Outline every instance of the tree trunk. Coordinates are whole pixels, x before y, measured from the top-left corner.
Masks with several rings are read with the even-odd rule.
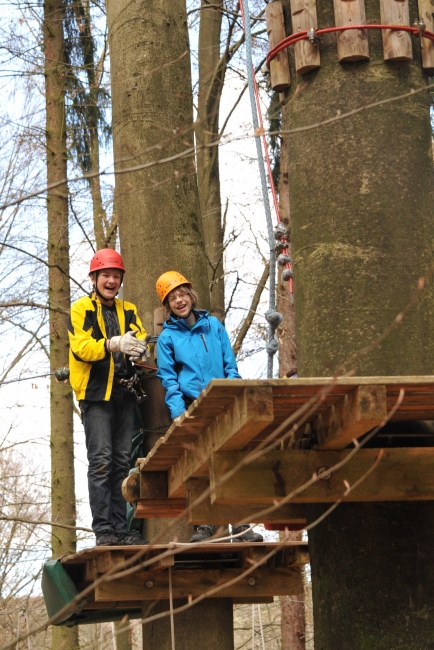
[[[330,375],[341,364],[361,375],[415,375],[432,373],[434,357],[434,339],[431,335],[434,306],[431,287],[426,288],[417,304],[385,341],[349,363],[345,361],[354,353],[373,341],[408,303],[420,278],[432,262],[433,195],[429,93],[425,90],[407,98],[370,109],[328,125],[289,136],[291,218],[299,375],[304,376]],[[434,637],[433,617],[424,614],[434,607],[434,570],[432,560],[432,532],[434,525],[434,504],[428,503],[344,504],[310,533],[315,633],[315,647],[322,650],[405,650],[429,648]],[[372,102],[410,92],[427,83],[420,65],[419,40],[414,40],[414,61],[384,63],[380,30],[368,33],[371,62],[338,64],[335,37],[321,38],[321,66],[319,70],[297,78],[297,95],[292,87],[292,101],[286,109],[286,128],[295,128],[339,115]],[[318,1],[319,27],[334,25],[332,0]],[[379,2],[366,0],[367,23],[380,23]],[[410,1],[410,25],[417,16],[416,2]],[[309,519],[314,520],[323,506],[309,507]],[[286,15],[289,19],[289,2],[285,0]]]
[[[154,283],[161,273],[170,269],[178,270],[191,280],[200,295],[200,305],[209,308],[209,294],[205,252],[193,153],[186,158],[178,157],[193,146],[193,117],[189,50],[185,3],[181,0],[108,0],[107,7],[111,56],[114,148],[117,171],[167,157],[177,157],[173,161],[146,169],[117,175],[115,200],[119,212],[120,238],[126,269],[125,295],[134,301],[147,329],[152,332],[155,308],[159,306]],[[220,598],[218,604],[207,601],[175,617],[176,649],[185,650],[202,646],[205,639],[211,646],[233,650],[232,601]],[[170,619],[164,618],[143,627],[143,648],[171,648]],[[150,380],[148,389],[153,398],[148,400],[145,427],[161,432],[168,423],[162,395]],[[168,520],[148,520],[143,528],[151,539],[155,534],[166,533],[160,540],[166,543],[176,535],[179,541],[189,541],[189,529],[186,524],[175,531],[168,528]],[[157,605],[168,610],[168,602]]]
[[[127,269],[125,277],[125,296],[131,295],[139,306],[142,318],[149,328],[153,322],[153,311],[159,304],[155,289],[156,278],[165,271],[175,269],[192,281],[200,296],[200,306],[210,307],[206,263],[193,154],[147,169],[120,174],[121,170],[165,158],[179,156],[193,147],[193,121],[189,46],[184,0],[107,0],[111,62],[114,148],[116,175],[116,201],[123,255]]]
[[[61,0],[53,0],[44,2],[44,35],[46,114],[47,180],[48,186],[67,177],[66,133],[64,91],[63,26],[64,11]],[[71,386],[59,383],[51,376],[50,410],[51,424],[51,482],[52,520],[75,526],[76,511],[75,506],[73,436],[73,404]],[[68,220],[68,208],[67,187],[66,183],[48,192],[47,204],[48,226],[49,305],[69,310],[70,302]],[[68,315],[50,309],[50,370],[54,371],[68,362]],[[52,551],[54,559],[66,553],[74,553],[76,549],[76,531],[53,527],[52,536]],[[73,650],[78,647],[78,629],[53,628],[52,641],[53,649]]]
[[[199,71],[198,120],[196,125],[197,153],[197,167],[199,194],[203,226],[211,302],[211,312],[223,322],[225,313],[224,294],[224,267],[223,263],[224,237],[222,222],[218,147],[200,148],[217,140],[219,131],[219,111],[225,68],[220,65],[220,45],[223,10],[223,0],[202,0],[201,6],[199,36]]]
[[[301,594],[293,596],[285,596],[280,598],[281,606],[281,650],[305,650],[305,618],[304,595]],[[286,531],[285,533],[281,534],[281,538],[293,541],[301,540],[302,533],[297,531],[291,532]]]

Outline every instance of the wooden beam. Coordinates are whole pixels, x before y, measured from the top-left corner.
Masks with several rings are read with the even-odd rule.
[[[159,500],[145,499],[136,501],[134,514],[135,518],[173,518],[183,513],[186,506],[185,499],[161,499]]]
[[[241,468],[225,485],[217,485],[218,479],[242,460],[245,454],[238,452],[220,452],[215,454],[210,465],[210,473],[213,504],[234,504],[247,507],[250,503],[272,505],[308,481],[315,472],[325,471],[349,455],[349,450],[337,451],[309,451],[293,450],[272,452]],[[434,500],[434,447],[421,448],[398,448],[382,450],[383,455],[377,467],[346,497],[345,501],[385,501]],[[347,464],[327,478],[320,480],[291,500],[296,503],[334,502],[342,496],[345,490],[344,480],[352,485],[371,468],[380,451],[379,449],[361,449]]]
[[[434,74],[434,42],[431,41],[425,38],[421,38],[422,63],[423,67],[430,75]],[[434,20],[433,5],[431,0],[418,0],[419,18],[423,20],[428,31],[434,31]]]
[[[296,32],[304,30],[317,29],[317,23],[316,0],[290,0],[293,32]],[[310,43],[307,39],[298,42],[294,45],[296,68],[297,73],[303,74],[320,66],[320,60],[319,45]]]
[[[137,467],[137,471],[127,476],[122,483],[122,494],[125,500],[130,503],[136,502],[139,497],[140,499],[140,473]]]
[[[282,2],[276,1],[267,4],[265,10],[267,30],[270,50],[273,48],[286,37]],[[270,85],[273,90],[280,93],[290,86],[290,75],[288,55],[287,49],[283,49],[270,63]]]
[[[364,60],[369,59],[369,50],[366,30],[347,30],[336,34],[338,50],[338,57],[340,62]],[[335,26],[358,25],[366,24],[366,18],[364,0],[334,0]]]
[[[384,55],[384,60],[390,60],[399,61],[412,60],[412,48],[411,37],[409,33],[403,31],[391,30],[382,30],[382,34]],[[408,0],[380,0],[380,12],[382,24],[395,25],[410,25]]]
[[[226,411],[212,422],[195,441],[190,444],[190,450],[186,450],[176,463],[170,469],[168,475],[168,493],[170,497],[179,496],[180,492],[188,478],[194,475],[206,474],[206,470],[209,457],[214,450],[227,450],[240,449],[271,423],[274,418],[272,389],[268,387],[260,387],[256,388],[244,388],[234,399]]]
[[[188,523],[194,525],[198,525],[204,522],[226,525],[231,522],[234,525],[248,517],[249,522],[273,523],[294,524],[306,524],[305,508],[303,504],[295,504],[291,503],[283,506],[276,511],[265,517],[257,518],[257,513],[264,509],[264,505],[258,504],[254,505],[250,504],[248,506],[235,504],[225,505],[211,504],[210,495],[204,500],[195,506],[189,511],[188,518]],[[187,483],[187,503],[189,506],[197,500],[209,486],[208,479],[192,478]]]
[[[355,388],[341,398],[313,421],[312,426],[318,437],[318,447],[324,449],[341,449],[348,445],[353,439],[357,439],[365,433],[379,424],[387,415],[386,387],[382,385],[363,385]]]
[[[220,598],[265,597],[302,594],[303,588],[300,567],[276,568],[267,566],[256,569],[245,577],[245,569],[221,569],[193,570],[187,569],[172,572],[172,587],[174,599],[196,597],[219,585],[224,587],[211,597]],[[140,571],[130,575],[98,585],[95,589],[95,602],[115,601],[119,602],[135,600],[146,600],[167,599],[169,595],[169,580],[168,571]],[[236,578],[240,578],[235,584],[225,587],[223,586]]]

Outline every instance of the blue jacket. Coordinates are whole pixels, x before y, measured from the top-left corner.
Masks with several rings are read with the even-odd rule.
[[[184,396],[195,399],[213,378],[241,378],[238,372],[236,361],[232,351],[228,335],[223,325],[206,311],[200,310],[195,310],[197,321],[191,329],[183,319],[177,319],[172,316],[164,323],[162,332],[157,340],[157,356],[158,370],[157,375],[160,379],[166,391],[166,403],[170,409],[172,418],[179,416],[186,410]]]

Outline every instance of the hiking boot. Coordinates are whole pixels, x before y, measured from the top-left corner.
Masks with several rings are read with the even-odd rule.
[[[103,532],[96,534],[96,546],[114,546],[118,545],[118,538],[116,534],[110,531],[103,531]]]
[[[191,538],[189,543],[201,542],[206,540],[213,536],[213,529],[212,525],[208,525],[204,524],[204,525],[195,526],[195,532]]]
[[[136,546],[147,545],[151,542],[142,539],[139,533],[121,533],[117,534],[117,544],[119,545]]]
[[[247,530],[245,534],[241,535],[233,540],[235,542],[263,542],[263,536],[258,533],[256,533],[252,530],[248,530],[250,527],[249,523],[239,526],[232,529],[232,535],[236,535],[242,531]]]

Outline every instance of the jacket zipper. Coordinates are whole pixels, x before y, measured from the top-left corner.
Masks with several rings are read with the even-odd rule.
[[[208,353],[208,350],[205,337],[202,333],[200,336],[202,340],[207,353]]]

